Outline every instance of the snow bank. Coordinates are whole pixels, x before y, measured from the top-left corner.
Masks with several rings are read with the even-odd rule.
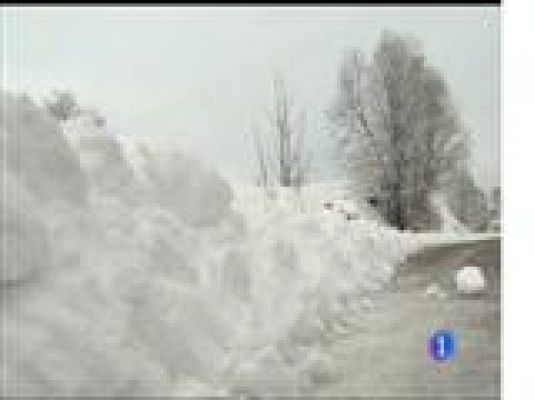
[[[345,218],[348,213],[354,218],[373,223],[377,222],[377,215],[362,201],[355,200],[347,191],[347,181],[333,181],[307,184],[298,189],[279,187],[263,187],[248,185],[238,182],[231,182],[234,190],[234,206],[249,215],[269,213],[279,209],[294,213],[315,214],[329,211],[335,214],[342,214]]]
[[[48,235],[43,222],[39,217],[32,206],[33,202],[27,187],[10,171],[3,171],[0,177],[0,185],[4,191],[1,200],[2,213],[0,216],[2,245],[0,249],[0,257],[2,261],[0,271],[0,286],[12,284],[29,280],[36,276],[41,269],[45,269],[50,266],[51,250]]]
[[[85,176],[81,170],[78,160],[62,133],[59,125],[38,107],[25,97],[16,97],[8,93],[0,91],[0,100],[2,108],[0,119],[3,133],[0,142],[2,166],[10,171],[33,193],[37,196],[40,203],[45,206],[55,203],[69,203],[76,206],[81,205],[85,201],[87,188]]]
[[[107,133],[79,121],[62,127],[68,141],[64,140],[61,129],[31,103],[19,103],[19,112],[37,113],[35,125],[13,124],[7,139],[20,138],[20,151],[27,163],[8,162],[5,187],[15,187],[21,195],[3,207],[2,234],[9,250],[24,249],[8,256],[2,268],[2,354],[0,367],[1,385],[5,395],[73,396],[78,395],[135,396],[230,394],[238,390],[264,395],[270,388],[266,375],[277,377],[277,388],[285,382],[289,394],[296,374],[307,373],[320,357],[321,339],[348,315],[356,318],[368,305],[368,296],[390,278],[395,264],[404,258],[404,250],[393,231],[317,212],[296,213],[286,207],[273,207],[267,212],[250,212],[251,207],[235,205],[231,187],[206,166],[179,153],[166,156],[148,155],[133,168],[119,142]],[[61,207],[37,207],[48,199],[55,199]],[[37,138],[24,130],[44,130]],[[49,165],[43,169],[35,167],[41,163]]]

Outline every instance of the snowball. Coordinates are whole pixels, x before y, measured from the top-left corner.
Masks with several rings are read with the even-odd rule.
[[[465,266],[457,271],[455,278],[457,290],[464,293],[477,293],[483,291],[486,283],[483,272],[481,268],[476,266]]]

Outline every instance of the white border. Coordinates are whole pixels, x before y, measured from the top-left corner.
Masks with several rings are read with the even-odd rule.
[[[503,274],[504,298],[503,310],[504,328],[503,342],[504,346],[503,363],[504,384],[503,391],[504,399],[534,399],[534,298],[534,264],[532,254],[534,246],[534,167],[533,163],[534,155],[534,82],[533,41],[534,2],[530,0],[505,0],[503,7],[503,29],[504,95],[503,99],[504,125],[502,132],[502,143],[504,152],[503,163],[504,228],[505,232]]]

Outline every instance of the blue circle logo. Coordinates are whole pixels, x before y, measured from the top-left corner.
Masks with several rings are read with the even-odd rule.
[[[455,353],[456,349],[455,337],[452,331],[446,330],[438,330],[432,334],[429,340],[428,345],[429,354],[434,361],[441,362],[447,361],[453,358]]]

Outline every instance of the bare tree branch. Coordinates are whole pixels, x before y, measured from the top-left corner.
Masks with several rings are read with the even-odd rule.
[[[267,114],[267,123],[266,131],[262,135],[259,130],[253,132],[257,163],[258,182],[264,186],[271,184],[287,187],[300,187],[307,178],[310,168],[310,164],[305,145],[305,128],[304,123],[297,124],[295,113],[288,94],[284,80],[280,78],[276,78],[273,83],[273,105]]]

